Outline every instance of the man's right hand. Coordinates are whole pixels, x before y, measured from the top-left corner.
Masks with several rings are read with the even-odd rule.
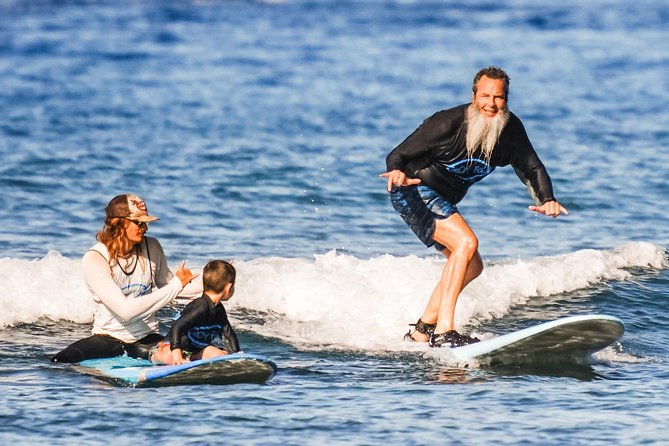
[[[403,171],[397,169],[378,175],[381,177],[387,178],[387,189],[389,193],[392,189],[392,186],[395,185],[399,187],[419,184],[422,180],[415,178],[411,178],[407,177]]]

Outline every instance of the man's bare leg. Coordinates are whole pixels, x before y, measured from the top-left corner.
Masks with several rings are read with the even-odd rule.
[[[442,333],[455,329],[454,317],[457,300],[461,291],[472,281],[481,274],[483,267],[482,260],[478,251],[478,240],[473,232],[459,214],[455,214],[448,218],[436,221],[436,225],[434,239],[446,247],[442,252],[448,259],[439,281],[435,287],[422,316],[421,320],[428,324],[438,323],[434,333]],[[426,342],[429,335],[415,331],[411,335],[414,340]]]

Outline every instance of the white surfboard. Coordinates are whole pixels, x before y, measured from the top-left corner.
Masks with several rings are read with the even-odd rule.
[[[153,365],[150,361],[132,358],[125,356],[82,361],[76,365],[79,371],[115,384],[126,386],[154,386],[200,384],[264,383],[273,377],[277,370],[276,363],[263,356],[240,352],[232,354],[188,362],[178,365]]]
[[[556,364],[557,363],[569,363],[588,364],[592,354],[607,347],[620,339],[624,332],[624,323],[616,317],[604,315],[583,315],[563,318],[531,327],[469,345],[453,348],[452,353],[461,361],[475,360],[481,365],[500,366]]]

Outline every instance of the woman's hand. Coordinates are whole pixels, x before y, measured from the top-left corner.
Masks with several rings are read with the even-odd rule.
[[[175,273],[175,274],[180,280],[183,288],[200,274],[193,274],[185,265],[185,261],[182,261],[179,266]]]

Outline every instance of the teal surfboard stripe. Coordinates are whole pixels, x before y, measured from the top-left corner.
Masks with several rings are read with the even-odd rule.
[[[170,366],[156,366],[144,371],[144,380],[149,381],[154,380],[202,365],[222,361],[231,361],[243,359],[254,360],[270,365],[276,374],[277,367],[275,363],[267,358],[259,355],[239,353],[236,353],[204,360],[199,360],[188,362],[182,364]]]

